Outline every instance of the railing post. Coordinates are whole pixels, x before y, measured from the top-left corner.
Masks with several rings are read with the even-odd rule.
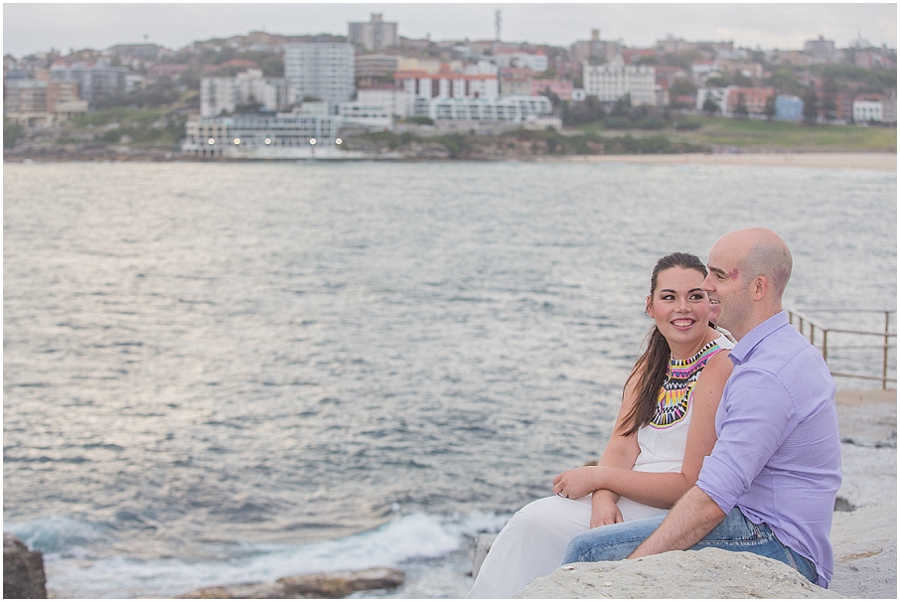
[[[890,312],[885,310],[884,346],[883,353],[883,371],[882,386],[883,390],[887,390],[888,355],[889,351],[889,319]]]
[[[823,359],[827,362],[828,351],[827,350],[827,341],[828,329],[823,329],[823,344],[822,351]]]

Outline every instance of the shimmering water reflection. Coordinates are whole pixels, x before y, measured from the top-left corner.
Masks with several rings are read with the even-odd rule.
[[[172,558],[205,563],[242,558],[243,546],[310,545],[355,534],[420,513],[456,535],[481,527],[548,491],[551,476],[598,454],[609,432],[623,383],[649,323],[642,313],[650,269],[658,257],[674,250],[705,254],[720,233],[750,224],[774,227],[790,242],[796,263],[787,304],[804,307],[896,307],[896,177],[895,173],[731,167],[558,164],[246,164],[110,164],[6,165],[4,176],[4,520],[49,553],[51,586],[81,595],[117,595],[117,584],[135,578],[134,594],[178,593],[174,578],[139,579],[136,564]],[[289,572],[303,572],[309,561],[286,563]],[[429,557],[409,546],[405,562]],[[91,574],[72,559],[91,559]],[[112,568],[111,554],[130,560]],[[333,566],[350,562],[337,551]]]

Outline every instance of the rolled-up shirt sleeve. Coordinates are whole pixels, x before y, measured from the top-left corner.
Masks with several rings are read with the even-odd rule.
[[[778,376],[768,371],[736,368],[726,386],[716,417],[717,441],[710,455],[705,458],[696,484],[727,514],[736,506],[740,498],[750,490],[752,484],[775,452],[784,442],[794,425],[796,418],[796,410],[788,392]]]

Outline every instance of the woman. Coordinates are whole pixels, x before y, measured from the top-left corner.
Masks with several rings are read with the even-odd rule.
[[[588,529],[666,512],[696,481],[703,461],[715,443],[714,416],[732,365],[725,351],[734,344],[712,326],[711,304],[701,285],[708,271],[696,256],[676,252],[659,260],[653,271],[645,311],[656,321],[648,336],[647,348],[638,360],[625,384],[622,403],[611,438],[596,466],[587,466],[563,472],[553,480],[553,496],[529,503],[508,522],[495,541],[478,574],[468,598],[510,598],[536,577],[548,574],[561,564],[567,544],[574,536]]]

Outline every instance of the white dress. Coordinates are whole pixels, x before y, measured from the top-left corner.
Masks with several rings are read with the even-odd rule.
[[[575,500],[553,496],[531,502],[516,513],[501,531],[484,561],[466,598],[509,598],[520,591],[534,578],[549,574],[562,564],[566,548],[573,537],[589,529],[592,507],[590,495]],[[664,385],[665,399],[661,393],[660,409],[652,423],[638,430],[640,452],[633,470],[645,472],[680,472],[691,416],[693,385],[709,358],[724,349],[732,349],[733,343],[723,336],[707,345],[691,359],[670,362],[669,377]],[[625,521],[646,518],[668,512],[621,497],[617,503]]]

